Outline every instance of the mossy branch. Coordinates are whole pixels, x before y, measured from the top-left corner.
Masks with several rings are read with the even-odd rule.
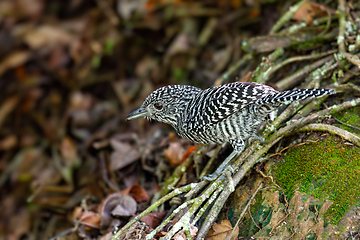
[[[299,129],[298,131],[322,131],[329,132],[329,133],[337,135],[343,138],[359,147],[360,147],[360,138],[357,136],[345,130],[332,125],[324,124],[309,124]]]

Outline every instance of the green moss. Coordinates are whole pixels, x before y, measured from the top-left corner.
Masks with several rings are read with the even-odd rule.
[[[360,136],[360,131],[353,128],[350,126],[354,126],[359,127],[360,125],[360,107],[356,107],[348,109],[347,108],[346,112],[341,113],[337,114],[334,115],[335,118],[347,124],[337,123],[336,125],[344,129]]]
[[[359,201],[360,191],[360,148],[353,146],[344,145],[338,138],[330,137],[323,141],[292,148],[287,153],[283,162],[279,162],[275,168],[274,174],[278,183],[284,188],[288,201],[292,195],[294,190],[297,189],[304,193],[311,194],[316,198],[321,200],[330,199],[333,203],[326,213],[326,222],[336,226],[350,205],[352,205]],[[318,210],[321,206],[316,206]]]

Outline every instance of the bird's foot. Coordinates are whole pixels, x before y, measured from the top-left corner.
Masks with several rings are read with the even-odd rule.
[[[212,181],[220,177],[220,179],[228,179],[228,185],[231,191],[233,192],[235,189],[234,183],[231,175],[235,172],[234,171],[233,166],[229,165],[227,167],[223,169],[219,169],[219,167],[214,173],[203,177],[202,180]]]
[[[225,168],[218,168],[213,174],[209,174],[203,177],[202,180],[212,181],[216,179],[220,176],[222,180],[224,176],[225,175],[221,175],[227,170],[228,170],[232,173],[234,173],[234,170],[231,165],[229,165]]]
[[[251,140],[255,140],[255,139],[260,141],[261,144],[264,144],[265,140],[265,138],[255,135],[254,134],[251,138],[253,139]]]

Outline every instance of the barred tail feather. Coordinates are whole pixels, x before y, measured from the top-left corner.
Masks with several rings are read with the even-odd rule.
[[[289,101],[302,100],[307,98],[311,98],[324,96],[326,95],[335,94],[335,91],[331,89],[298,89],[296,90],[291,90],[280,92],[274,94],[270,94],[262,98],[257,101],[261,104],[262,103],[284,103]]]
[[[335,91],[331,89],[299,89],[295,90],[289,90],[267,95],[265,97],[261,98],[256,101],[256,105],[258,110],[259,111],[266,115],[270,113],[276,109],[281,105],[283,104],[287,104],[293,101],[306,99],[307,98],[311,98],[322,97],[322,96],[335,94]]]

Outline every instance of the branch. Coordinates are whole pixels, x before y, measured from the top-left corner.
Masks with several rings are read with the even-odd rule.
[[[134,224],[138,221],[148,213],[152,211],[157,207],[162,204],[166,201],[182,193],[190,191],[191,189],[195,188],[198,183],[192,183],[174,190],[170,193],[159,200],[150,206],[145,210],[134,218],[129,222],[120,230],[112,237],[112,240],[116,240],[117,239],[128,229]]]
[[[290,8],[289,11],[288,11],[275,23],[270,32],[270,34],[273,34],[280,30],[283,25],[291,19],[293,15],[307,0],[303,0],[298,3]]]
[[[332,125],[324,124],[309,124],[299,129],[298,131],[323,131],[331,133],[339,136],[360,147],[360,138],[357,136],[345,130]]]
[[[339,32],[337,42],[339,46],[339,52],[342,54],[346,52],[345,45],[345,36],[346,22],[346,18],[345,20],[346,15],[345,0],[339,0],[338,3],[338,10],[337,12],[339,16]]]

